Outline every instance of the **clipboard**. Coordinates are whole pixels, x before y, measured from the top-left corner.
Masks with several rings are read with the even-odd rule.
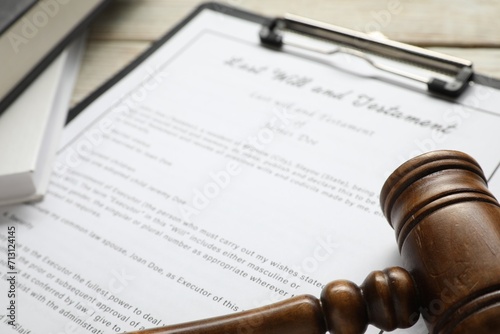
[[[80,291],[105,306],[80,322],[78,326],[100,326],[105,331],[113,321],[121,330],[129,331],[203,318],[252,307],[253,302],[269,303],[264,298],[285,298],[302,289],[319,290],[327,278],[364,279],[369,268],[354,262],[368,260],[375,269],[397,264],[398,258],[392,231],[385,224],[375,226],[368,221],[381,219],[371,171],[377,169],[379,179],[392,170],[379,161],[386,159],[388,141],[376,148],[382,153],[376,156],[370,149],[378,134],[370,130],[372,118],[385,119],[378,135],[383,136],[386,128],[400,126],[397,139],[402,142],[408,127],[433,128],[442,135],[454,129],[428,118],[420,118],[415,112],[384,107],[383,101],[371,108],[369,95],[323,89],[322,82],[306,92],[320,102],[311,106],[285,103],[313,81],[270,81],[266,78],[237,97],[227,93],[235,85],[248,83],[236,74],[220,84],[220,91],[202,82],[195,92],[203,96],[192,96],[182,89],[202,80],[197,71],[209,65],[190,66],[192,60],[205,57],[194,46],[202,40],[201,50],[213,51],[213,40],[235,42],[245,50],[256,51],[264,65],[267,57],[275,57],[274,64],[286,58],[295,63],[306,63],[328,83],[345,84],[331,79],[331,75],[354,82],[378,82],[379,78],[344,71],[310,50],[290,50],[275,42],[270,46],[260,44],[263,29],[269,33],[277,21],[222,4],[209,3],[201,6],[132,63],[93,93],[70,112],[54,172],[54,187],[46,200],[33,207],[10,208],[0,219],[14,219],[29,225],[29,231],[19,230],[25,244],[44,255],[60,281],[53,291]],[[135,131],[134,146],[125,132],[109,129],[108,115],[123,112],[133,119],[135,106],[125,101],[154,78],[155,73],[144,76],[136,70],[154,58],[160,66],[158,73],[172,66],[172,73],[162,77],[183,102],[165,107],[176,109],[169,121],[152,117],[150,125],[155,134],[172,136],[176,142],[191,143],[185,147],[164,145],[160,138],[154,154],[145,155],[144,129],[137,124],[119,120],[119,125],[130,126]],[[430,92],[426,82],[414,86],[405,78],[400,82],[391,77],[383,77],[385,93],[410,94],[416,101],[461,108],[465,94],[475,87],[468,82],[474,82],[498,92],[498,81],[470,73],[470,63],[464,62],[467,78],[461,87],[447,95],[442,82],[439,90]],[[36,326],[41,331],[62,331],[67,322],[73,324],[80,310],[60,306],[59,312],[24,303],[23,315],[37,315],[44,326]],[[472,104],[466,112],[481,114],[482,131],[466,132],[482,136],[472,144],[477,151],[494,150],[499,142],[489,130],[500,115]],[[226,20],[247,26],[252,33],[252,41],[238,39],[238,31],[211,30],[204,26],[203,33],[193,32],[187,40],[178,37],[206,14],[223,26]],[[196,202],[202,206],[204,191],[216,198],[206,211],[209,219],[193,224],[186,218],[179,219],[183,208]],[[316,117],[318,127],[308,133],[325,135],[319,138],[296,136],[292,132],[309,125],[296,119],[286,127],[277,127],[275,123],[287,125],[287,113],[290,109],[306,118]],[[344,107],[332,108],[337,101],[348,102],[352,112],[354,102],[360,124],[342,120],[333,113]],[[280,84],[292,87],[265,108],[249,111],[249,97],[262,106],[276,96]],[[161,99],[175,100],[177,96],[157,93],[143,111],[152,116]],[[260,150],[250,142],[257,136],[263,142],[273,141],[269,130],[275,130],[275,151]],[[488,179],[495,176],[500,161],[488,156]],[[353,231],[362,231],[355,241],[364,246],[355,248],[345,241]],[[356,152],[363,149],[364,156],[353,154],[347,165],[336,152]],[[356,176],[362,181],[344,178],[359,163],[365,169]],[[264,67],[241,66],[250,75],[266,74]],[[177,168],[164,157],[188,154],[192,160],[176,161]],[[211,129],[193,126],[188,122],[198,120],[210,122]],[[132,283],[126,280],[129,269],[137,269],[138,279]],[[331,145],[335,150],[313,150],[318,141]],[[359,139],[348,143],[341,135],[354,132]],[[112,299],[101,300],[110,284],[113,288]],[[131,308],[133,304],[139,304],[133,314],[117,308]],[[144,211],[158,213],[157,221],[147,217]],[[167,59],[161,51],[175,44]],[[226,54],[216,54],[225,62],[234,63]],[[335,228],[341,214],[347,225]],[[234,162],[250,173],[241,176]],[[292,134],[294,142],[279,153]],[[153,168],[139,162],[139,156],[152,163]],[[97,197],[97,203],[89,201],[88,190]],[[218,78],[215,66],[209,74],[213,80]],[[95,136],[93,130],[107,131],[105,136]],[[288,262],[293,256],[301,272]],[[172,302],[166,311],[161,307],[166,300]],[[215,194],[214,185],[228,191]],[[298,153],[305,155],[299,162],[293,160]],[[248,112],[242,116],[235,112],[240,108]],[[22,323],[25,332],[33,322]],[[71,272],[75,279],[66,278],[64,272]],[[195,107],[192,103],[196,97],[202,99]],[[191,112],[189,121],[179,118]],[[265,176],[258,180],[250,178],[256,174]],[[106,165],[101,174],[92,172]],[[202,271],[221,267],[220,272]],[[224,126],[224,115],[232,121]],[[381,225],[389,229],[379,235]],[[202,173],[191,177],[183,172]],[[216,285],[205,286],[207,278]],[[238,128],[229,125],[243,125],[242,134]],[[288,234],[291,223],[297,229]],[[228,175],[232,177],[231,186],[226,182]],[[347,52],[356,58],[357,50]],[[120,160],[123,150],[129,154]],[[247,283],[243,289],[235,283]],[[254,297],[255,286],[261,290]],[[236,216],[239,224],[231,224]],[[106,203],[106,194],[113,199]],[[49,283],[37,285],[50,288]],[[271,72],[280,78],[282,73]]]
[[[364,33],[328,24],[291,14],[286,14],[281,18],[270,18],[225,4],[216,2],[208,2],[199,6],[188,16],[157,41],[147,50],[68,112],[67,124],[94,100],[117,82],[165,43],[202,11],[209,10],[223,13],[227,15],[261,24],[262,28],[259,35],[263,46],[281,50],[287,45],[320,54],[332,55],[338,53],[344,53],[362,59],[375,68],[423,83],[427,86],[428,92],[446,98],[457,98],[472,82],[500,90],[500,80],[474,71],[472,61],[432,51],[387,39],[376,38]],[[310,46],[306,43],[293,42],[293,34],[300,34],[309,39],[331,43],[327,48]],[[369,56],[382,57],[398,64],[409,65],[416,69],[417,73],[392,65],[379,64]],[[286,35],[291,33],[292,41],[288,42]],[[422,75],[418,73],[422,68],[426,73]]]

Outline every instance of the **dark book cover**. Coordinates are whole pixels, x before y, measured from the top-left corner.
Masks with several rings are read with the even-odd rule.
[[[27,87],[75,37],[79,36],[96,16],[111,0],[49,0],[45,1],[35,0],[0,0],[0,72],[2,76],[0,83],[0,115],[17,97]]]
[[[0,35],[12,24],[26,12],[30,8],[39,0],[2,0],[0,3]]]

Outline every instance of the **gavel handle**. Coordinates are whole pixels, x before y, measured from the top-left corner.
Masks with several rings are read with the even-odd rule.
[[[203,333],[209,334],[232,333],[289,333],[293,334],[304,333],[317,334],[326,332],[324,321],[321,316],[322,312],[319,300],[312,296],[308,295],[291,297],[290,299],[267,306],[228,315],[159,328],[130,333],[131,334],[189,334],[195,334]]]
[[[365,332],[369,323],[385,331],[391,331],[397,328],[409,328],[417,321],[419,317],[415,286],[409,272],[399,267],[393,267],[382,271],[376,271],[371,273],[360,286],[345,280],[332,281],[323,289],[320,300],[310,295],[297,296],[271,305],[223,316],[163,327],[128,333],[131,334],[239,334],[243,333],[264,334],[323,334],[327,331],[337,334],[360,334]]]

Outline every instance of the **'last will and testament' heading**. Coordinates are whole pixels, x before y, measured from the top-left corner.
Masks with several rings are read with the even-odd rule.
[[[278,68],[273,68],[251,64],[242,57],[234,56],[224,61],[225,65],[235,69],[256,75],[268,75],[270,80],[282,83],[297,88],[309,88],[312,93],[340,101],[345,101],[360,109],[366,110],[421,127],[430,129],[443,134],[448,134],[457,127],[457,123],[453,122],[448,122],[444,124],[427,119],[402,111],[398,105],[386,105],[379,102],[376,98],[364,93],[357,93],[352,90],[337,91],[314,84],[314,78],[303,75],[290,73]]]

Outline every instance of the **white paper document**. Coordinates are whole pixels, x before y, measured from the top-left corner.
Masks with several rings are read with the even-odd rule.
[[[260,46],[258,38],[259,24],[207,10],[201,13],[145,61],[95,101],[65,129],[64,137],[46,199],[41,203],[7,208],[0,218],[1,271],[0,296],[0,333],[115,333],[150,328],[245,310],[305,293],[318,296],[326,283],[336,279],[348,279],[360,284],[370,271],[400,264],[394,233],[380,212],[378,194],[387,176],[406,159],[430,150],[442,148],[461,150],[476,158],[489,178],[500,162],[500,115],[477,104],[473,109],[378,80],[362,77],[338,68]],[[10,228],[14,226],[15,266],[9,269],[7,255]],[[9,307],[14,299],[16,327],[9,325]],[[482,98],[480,86],[468,91],[469,99]],[[11,277],[15,278],[15,298],[8,298]],[[427,333],[421,325],[405,333]],[[379,333],[374,327],[368,333]]]

